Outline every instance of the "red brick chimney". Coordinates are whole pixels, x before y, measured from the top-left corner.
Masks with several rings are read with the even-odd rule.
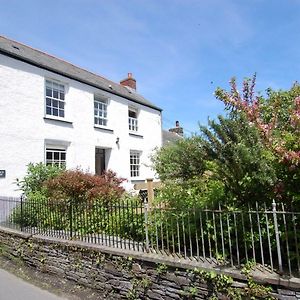
[[[129,87],[135,90],[136,90],[136,80],[132,77],[132,73],[128,73],[128,77],[127,78],[120,81],[120,83],[121,85]]]

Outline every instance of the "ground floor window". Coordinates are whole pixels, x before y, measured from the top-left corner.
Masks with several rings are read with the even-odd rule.
[[[53,165],[64,168],[66,165],[66,149],[50,148],[46,148],[46,165],[50,165],[55,166]]]
[[[140,152],[136,151],[130,151],[130,176],[132,177],[136,177],[140,176]]]

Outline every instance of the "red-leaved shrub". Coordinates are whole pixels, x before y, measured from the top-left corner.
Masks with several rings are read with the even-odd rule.
[[[47,189],[49,198],[53,201],[72,201],[76,203],[92,202],[97,199],[104,203],[112,202],[120,198],[124,192],[124,189],[121,185],[125,179],[117,177],[115,172],[109,170],[100,176],[84,172],[78,169],[74,170],[67,170],[63,172],[56,177],[52,179],[47,180],[44,184]]]

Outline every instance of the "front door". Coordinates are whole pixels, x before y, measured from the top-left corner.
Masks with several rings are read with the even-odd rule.
[[[106,165],[105,164],[105,149],[97,148],[95,148],[95,174],[100,175],[102,175],[105,170]]]

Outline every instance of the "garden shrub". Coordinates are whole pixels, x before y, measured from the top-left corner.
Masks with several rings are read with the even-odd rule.
[[[105,172],[104,174],[100,176],[86,173],[78,169],[75,170],[68,170],[61,173],[57,176],[44,182],[44,185],[47,190],[49,198],[53,201],[73,201],[73,204],[88,203],[93,201],[96,199],[104,204],[110,203],[120,199],[125,190],[121,185],[124,179],[118,178],[114,172],[110,171]]]
[[[43,191],[44,189],[43,183],[47,180],[53,178],[57,176],[62,172],[63,172],[63,169],[56,166],[48,165],[46,165],[42,163],[39,163],[35,164],[31,163],[27,166],[27,170],[26,174],[22,180],[18,179],[17,177],[16,182],[16,183],[20,190],[28,197],[30,193],[34,193],[38,191]]]
[[[26,194],[26,198],[21,206],[17,206],[13,211],[11,215],[11,221],[24,227],[33,227],[41,229],[61,230],[72,231],[73,233],[82,235],[91,234],[106,234],[114,236],[118,235],[124,238],[128,238],[142,241],[144,237],[143,232],[143,227],[144,217],[142,210],[140,199],[126,194],[124,189],[121,185],[124,179],[118,178],[114,172],[109,171],[100,176],[86,173],[78,169],[74,170],[62,170],[40,164],[35,165],[29,164],[27,174],[23,180],[18,182]]]

